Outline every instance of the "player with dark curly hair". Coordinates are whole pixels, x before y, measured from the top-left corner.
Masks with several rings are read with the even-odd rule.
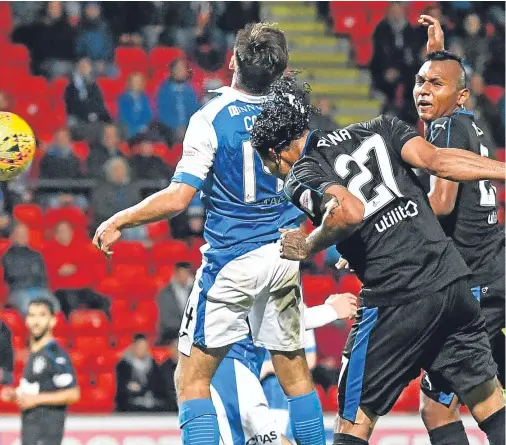
[[[308,85],[298,88],[295,77],[285,77],[273,86],[273,99],[265,104],[252,131],[252,144],[272,174],[285,180],[284,191],[293,203],[307,214],[317,228],[308,236],[299,230],[283,230],[281,241],[281,257],[300,261],[335,244],[362,281],[361,305],[345,348],[339,384],[339,419],[333,445],[367,444],[378,417],[388,413],[404,388],[425,369],[433,385],[446,392],[453,392],[467,405],[492,445],[504,445],[504,401],[496,379],[497,366],[493,360],[483,317],[467,282],[470,271],[452,241],[446,237],[412,168],[422,168],[439,177],[460,182],[492,179],[505,180],[505,164],[467,151],[450,148],[438,149],[399,119],[382,115],[372,120],[329,132],[309,130],[309,119],[314,109],[307,105]]]

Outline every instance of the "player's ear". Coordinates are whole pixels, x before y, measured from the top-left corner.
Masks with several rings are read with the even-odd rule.
[[[463,88],[465,89],[461,89],[458,94],[458,98],[457,102],[459,106],[465,105],[466,101],[469,99],[470,93],[470,92],[468,88]]]
[[[233,54],[229,62],[229,69],[231,70],[235,70],[235,54]]]
[[[52,329],[56,326],[56,322],[57,322],[56,316],[52,316],[49,323],[51,329]]]

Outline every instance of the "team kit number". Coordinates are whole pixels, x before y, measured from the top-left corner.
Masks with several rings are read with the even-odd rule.
[[[488,180],[479,180],[480,198],[480,206],[490,207],[491,206],[496,206],[496,196],[497,190],[495,186]],[[489,158],[489,149],[480,143],[480,152],[481,156]]]
[[[242,145],[243,153],[243,172],[244,194],[244,202],[245,204],[256,202],[257,198],[256,187],[255,158],[255,153],[250,140],[245,140]],[[282,192],[284,182],[277,178],[276,189],[276,193]],[[264,165],[263,169],[266,174],[271,175]]]
[[[350,179],[347,185],[348,190],[362,201],[365,207],[364,220],[380,210],[396,198],[403,196],[396,182],[387,148],[381,136],[376,134],[365,140],[351,155],[347,154],[341,154],[336,159],[334,167],[337,174],[345,181],[351,173],[350,163],[355,164],[361,171]],[[371,159],[374,155],[383,181],[377,185],[372,187],[372,193],[370,190],[366,197],[364,187],[373,181],[373,173],[365,166]]]

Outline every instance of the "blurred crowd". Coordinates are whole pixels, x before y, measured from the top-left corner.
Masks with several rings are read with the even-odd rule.
[[[235,33],[247,23],[260,20],[260,2],[51,2],[11,2],[14,24],[11,41],[26,45],[30,52],[32,73],[49,79],[68,78],[63,97],[67,123],[40,143],[36,176],[32,170],[14,180],[0,185],[0,238],[9,240],[2,261],[4,279],[9,291],[8,304],[24,314],[33,296],[45,296],[67,315],[82,307],[101,310],[111,317],[110,299],[90,288],[86,259],[75,246],[89,237],[100,223],[118,211],[137,203],[143,196],[142,181],[169,181],[182,150],[181,143],[191,115],[209,98],[192,81],[192,66],[210,72],[221,69],[232,47]],[[462,2],[435,3],[424,11],[442,21],[446,38],[446,47],[464,58],[472,94],[469,106],[476,114],[481,127],[491,134],[499,147],[504,146],[504,95],[495,103],[483,92],[487,84],[504,86],[504,2]],[[174,372],[175,359],[169,358],[160,365],[150,353],[150,340],[173,350],[179,326],[195,275],[195,264],[182,260],[176,263],[169,279],[156,296],[159,315],[156,340],[137,334],[116,367],[116,407],[118,411],[138,411],[177,410],[172,380],[160,377]],[[412,98],[413,79],[425,54],[426,30],[410,24],[403,3],[392,2],[372,35],[374,48],[370,64],[372,87],[384,97],[384,112],[396,114],[414,124],[417,120]],[[67,221],[56,223],[42,251],[35,248],[27,225],[14,219],[13,209],[16,205],[35,201],[44,209],[77,207],[87,215],[90,223],[85,234]],[[115,63],[115,47],[130,47],[148,51],[159,46],[180,47],[186,56],[172,59],[155,91],[149,91],[145,69],[125,74]],[[186,211],[170,221],[170,236],[190,244],[201,242],[206,213],[197,195]],[[315,380],[326,387],[335,383],[343,333],[327,332],[332,351],[315,370]],[[92,180],[95,184],[88,189],[66,187],[34,193],[29,180],[35,176],[43,180]],[[329,272],[340,257],[333,247],[302,265],[304,272],[316,273]],[[330,100],[322,98],[317,102],[323,114],[314,117],[312,127],[334,128]],[[99,79],[123,79],[123,85],[112,103],[106,99]],[[145,226],[124,230],[123,239],[139,241],[148,246],[151,241]],[[0,88],[0,110],[12,111],[15,99]],[[320,18],[327,18],[329,2],[318,2]]]

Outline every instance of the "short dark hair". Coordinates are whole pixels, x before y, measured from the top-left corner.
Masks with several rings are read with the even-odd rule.
[[[273,96],[263,105],[263,109],[258,117],[251,133],[251,141],[254,148],[258,151],[260,155],[265,156],[270,148],[279,153],[293,141],[301,137],[308,128],[311,115],[319,113],[318,109],[310,104],[309,96],[311,90],[307,82],[301,85],[297,84],[296,75],[292,72],[274,83],[271,90]]]
[[[190,262],[186,261],[179,261],[175,263],[175,268],[191,269],[191,266]]]
[[[45,297],[38,297],[30,301],[29,306],[34,305],[45,305],[49,311],[52,316],[54,316],[56,312],[55,306],[54,305],[52,301]]]
[[[133,341],[134,343],[141,340],[147,340],[147,338],[145,334],[139,333],[137,333],[133,335]]]
[[[444,61],[451,60],[457,62],[461,68],[461,72],[458,83],[458,86],[460,89],[467,88],[467,76],[465,68],[463,64],[463,59],[457,55],[449,51],[444,50],[440,51],[437,51],[426,54],[426,61]]]
[[[267,92],[272,83],[280,77],[288,66],[288,49],[286,39],[284,33],[273,25],[265,23],[257,23],[247,25],[237,33],[234,49],[237,81],[238,85],[242,87],[248,92],[254,94],[263,94]]]

